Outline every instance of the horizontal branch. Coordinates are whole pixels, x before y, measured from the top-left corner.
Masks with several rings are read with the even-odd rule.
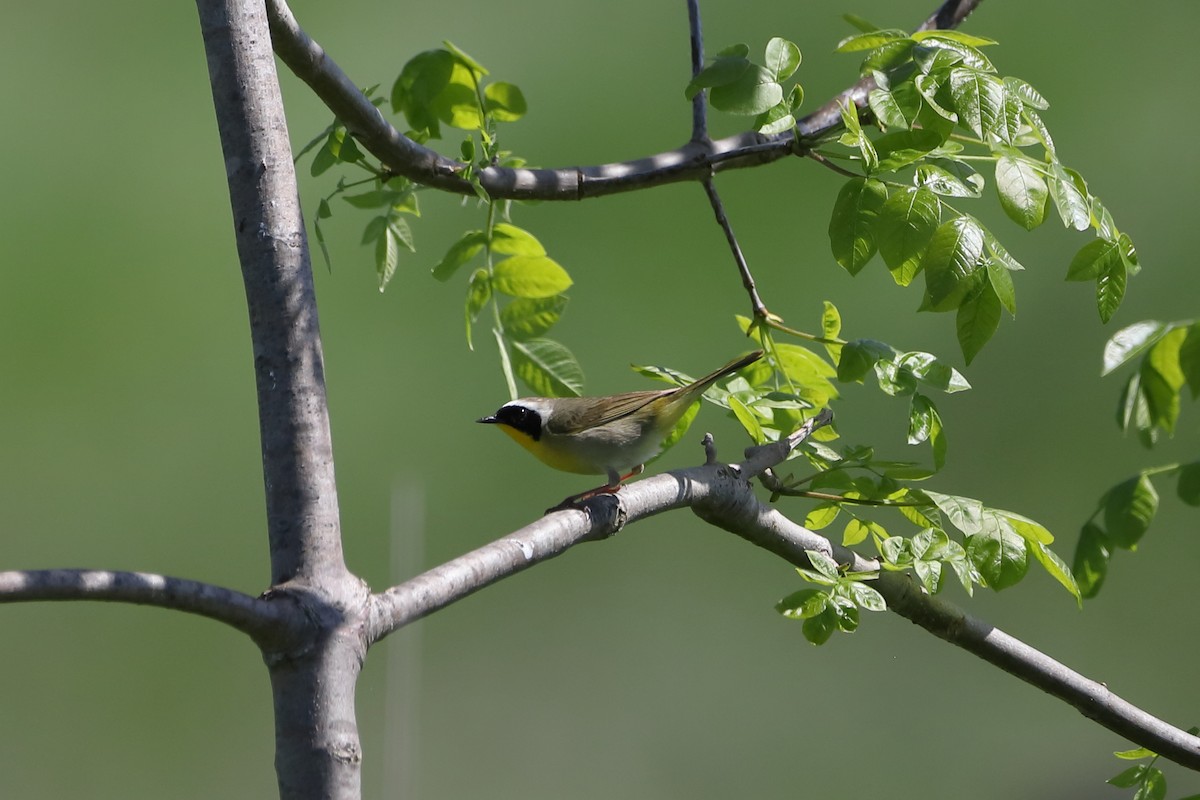
[[[1200,769],[1200,740],[1126,701],[1108,689],[1005,632],[970,615],[945,600],[926,594],[910,575],[880,570],[879,562],[861,556],[792,521],[774,507],[759,501],[748,481],[781,461],[796,442],[751,448],[742,464],[719,464],[710,450],[707,465],[665,473],[627,485],[618,494],[600,496],[578,509],[551,514],[503,538],[374,596],[367,634],[372,643],[403,626],[509,576],[562,553],[577,543],[603,539],[635,521],[677,508],[690,507],[704,521],[735,534],[799,567],[812,568],[805,551],[820,551],[851,570],[879,573],[873,585],[885,599],[889,610],[1065,702],[1104,727],[1185,767]]]
[[[798,122],[795,131],[770,136],[749,132],[714,141],[691,141],[678,148],[648,157],[594,166],[537,169],[490,167],[478,172],[479,181],[492,198],[556,200],[577,200],[689,180],[704,180],[716,172],[766,164],[793,154],[800,155],[812,144],[840,126],[840,106],[850,101],[861,108],[875,83],[868,77],[850,87]],[[285,0],[266,0],[273,45],[278,57],[320,98],[363,147],[393,172],[430,187],[467,195],[475,193],[470,183],[460,176],[467,166],[417,143],[397,131],[321,47],[300,27]],[[918,28],[922,30],[956,27],[982,0],[948,0]]]
[[[0,603],[43,601],[93,601],[116,602],[153,606],[196,614],[227,624],[258,640],[282,635],[297,624],[296,616],[288,605],[255,597],[230,589],[201,582],[148,573],[87,569],[54,569],[0,572]]]

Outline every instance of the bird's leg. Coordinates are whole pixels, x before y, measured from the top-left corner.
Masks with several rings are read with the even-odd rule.
[[[603,494],[614,494],[620,490],[623,481],[642,473],[644,469],[644,464],[640,464],[624,475],[610,468],[608,470],[608,483],[604,485],[579,494],[570,496],[557,505],[547,510],[546,514],[573,507],[584,501]]]

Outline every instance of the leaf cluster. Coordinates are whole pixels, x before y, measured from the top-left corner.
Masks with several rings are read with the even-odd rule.
[[[809,549],[806,553],[812,569],[800,568],[796,569],[806,580],[825,586],[828,590],[806,589],[795,592],[780,600],[775,609],[787,619],[803,620],[803,633],[806,639],[815,645],[824,644],[836,630],[849,633],[859,628],[859,608],[871,611],[886,611],[886,604],[882,596],[865,582],[877,577],[876,573],[847,572],[829,556],[819,551]]]
[[[1113,753],[1117,758],[1126,761],[1138,761],[1149,759],[1146,763],[1139,763],[1127,768],[1105,781],[1116,788],[1134,789],[1133,800],[1165,800],[1167,789],[1166,776],[1155,765],[1159,758],[1158,754],[1143,747]],[[1200,793],[1182,797],[1178,800],[1200,800]],[[1200,727],[1193,726],[1186,731],[1193,736],[1200,734]]]
[[[565,345],[544,336],[564,314],[568,299],[564,293],[572,284],[572,279],[560,264],[548,256],[546,250],[534,235],[510,223],[493,221],[494,206],[489,206],[488,225],[485,229],[468,231],[453,244],[432,271],[435,278],[446,282],[462,267],[473,262],[484,261],[470,275],[464,313],[467,342],[471,347],[473,326],[482,312],[490,305],[493,310],[493,333],[501,352],[503,368],[512,397],[516,396],[514,375],[540,396],[580,395],[583,387],[583,370]]]
[[[407,62],[391,88],[390,105],[395,114],[403,114],[410,127],[405,135],[420,143],[443,136],[443,125],[467,131],[459,149],[466,166],[463,177],[470,180],[481,200],[490,201],[477,179],[478,170],[489,165],[520,166],[526,162],[499,148],[498,124],[518,120],[528,111],[524,95],[516,84],[487,80],[488,69],[452,43],[444,42],[444,47],[421,52]],[[384,290],[395,274],[401,250],[415,251],[415,241],[407,216],[420,217],[416,194],[424,188],[382,166],[370,163],[342,123],[336,120],[298,153],[297,159],[315,149],[310,173],[317,177],[340,163],[364,170],[369,176],[358,181],[339,180],[336,189],[320,201],[314,223],[315,236],[328,266],[330,260],[321,222],[333,216],[332,200],[339,196],[354,208],[379,211],[365,226],[361,244],[372,246],[380,291]],[[374,96],[377,86],[363,92],[377,106],[383,106],[384,98]],[[347,190],[369,184],[369,190],[349,196]]]
[[[1094,228],[1098,238],[1079,251],[1068,270],[1067,280],[1094,280],[1100,317],[1107,322],[1123,299],[1127,277],[1139,269],[1135,250],[1079,174],[1063,164],[1041,113],[1049,107],[1044,97],[1024,80],[1000,76],[982,49],[996,42],[956,31],[923,31],[911,35],[899,30],[871,28],[842,40],[837,51],[866,53],[861,74],[875,79],[864,110],[847,103],[842,109],[842,132],[836,141],[850,152],[817,147],[813,152],[822,159],[847,161],[862,171],[847,182],[836,199],[829,227],[832,254],[839,265],[856,275],[878,252],[897,284],[907,286],[923,273],[925,290],[919,310],[956,313],[957,337],[968,364],[996,331],[1003,311],[1015,316],[1016,302],[1012,273],[1024,268],[976,217],[957,208],[957,204],[982,197],[986,180],[981,165],[989,163],[1001,205],[1008,218],[1028,231],[1044,223],[1052,206],[1066,227],[1080,231]]]
[[[804,100],[804,90],[798,82],[785,89],[785,84],[796,72],[803,59],[799,47],[791,41],[775,36],[766,44],[761,65],[751,60],[749,46],[739,43],[722,49],[685,87],[685,97],[690,100],[703,91],[708,90],[708,102],[716,109],[740,116],[754,116],[753,128],[764,134],[776,134],[790,130],[796,126],[796,113]]]
[[[1200,322],[1191,320],[1169,323],[1142,320],[1115,333],[1104,347],[1103,374],[1108,374],[1137,358],[1137,367],[1126,381],[1118,404],[1116,420],[1123,433],[1133,431],[1145,447],[1153,447],[1161,433],[1173,436],[1181,406],[1182,391],[1186,385],[1194,399],[1200,396]],[[1084,597],[1095,597],[1106,578],[1112,554],[1118,549],[1135,550],[1152,523],[1159,506],[1159,495],[1152,478],[1175,476],[1177,497],[1188,506],[1200,507],[1200,461],[1147,468],[1112,487],[1101,496],[1090,518],[1084,523],[1074,556],[1074,570]]]

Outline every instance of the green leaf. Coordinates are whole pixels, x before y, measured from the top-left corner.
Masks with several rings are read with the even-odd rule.
[[[1078,583],[1081,596],[1085,598],[1092,598],[1097,594],[1105,579],[1111,554],[1110,539],[1098,525],[1089,522],[1083,526],[1080,537],[1075,549],[1072,571]]]
[[[913,40],[924,42],[931,39],[961,44],[974,48],[992,45],[997,45],[996,41],[988,38],[971,35],[958,30],[938,29],[933,29],[915,32],[912,36]]]
[[[1039,169],[1026,159],[1007,156],[1002,156],[996,162],[996,185],[1004,212],[1015,222],[1028,230],[1033,230],[1044,222],[1049,192],[1046,182]]]
[[[847,523],[844,529],[843,534],[842,544],[848,547],[856,545],[860,543],[866,539],[870,531],[866,523],[856,518],[852,518]]]
[[[867,33],[871,33],[879,30],[879,26],[872,23],[859,15],[851,13],[844,13],[841,18],[861,32]]]
[[[483,231],[475,230],[466,232],[462,237],[449,248],[443,258],[432,270],[433,277],[440,281],[447,281],[462,266],[467,263],[481,251],[486,241]]]
[[[469,279],[465,310],[466,336],[468,348],[473,350],[472,335],[473,324],[480,313],[492,296],[489,276],[486,269],[476,269]]]
[[[514,299],[503,307],[500,314],[501,324],[508,338],[518,342],[542,336],[560,319],[568,301],[565,296],[557,295],[551,297],[534,299],[526,298]]]
[[[511,296],[533,299],[551,297],[561,293],[572,285],[572,281],[566,271],[556,261],[544,256],[517,256],[508,257],[494,266],[493,285],[496,290]]]
[[[1106,342],[1103,353],[1102,375],[1107,375],[1157,342],[1169,328],[1166,324],[1151,320],[1135,323],[1118,331]]]
[[[844,53],[871,50],[894,41],[908,39],[908,32],[898,29],[885,29],[865,32],[847,37],[838,43],[835,52]]]
[[[911,351],[900,356],[896,363],[901,370],[927,385],[938,389],[948,394],[969,390],[971,387],[963,375],[931,354],[919,351]]]
[[[1113,755],[1118,758],[1124,760],[1139,760],[1145,758],[1150,758],[1158,755],[1145,747],[1140,747],[1128,750],[1114,752]]]
[[[767,43],[765,51],[765,65],[767,70],[774,75],[776,81],[783,81],[790,77],[796,70],[801,62],[801,52],[798,46],[790,41],[778,37],[774,37]]]
[[[1016,533],[1004,518],[989,509],[982,513],[980,532],[967,536],[966,548],[968,557],[990,588],[997,591],[1018,583],[1028,570],[1028,552],[1025,540]]]
[[[838,338],[841,332],[841,320],[840,313],[835,305],[828,301],[824,301],[821,321],[823,338],[832,340]],[[828,344],[824,345],[832,361],[836,364],[841,355],[842,344]]]
[[[1127,268],[1122,261],[1118,260],[1113,263],[1109,264],[1105,271],[1097,278],[1097,286],[1096,295],[1098,312],[1102,322],[1107,323],[1119,307],[1123,299],[1127,283]]]
[[[960,122],[978,136],[985,139],[994,135],[1002,141],[1011,141],[1001,137],[1000,133],[1006,94],[1003,83],[995,77],[967,67],[952,69],[949,76],[950,95],[953,101],[953,109],[958,115]]]
[[[907,286],[915,276],[920,267],[922,257],[938,224],[942,204],[930,189],[922,187],[917,189],[895,192],[884,202],[879,212],[876,227],[879,252],[897,284]]]
[[[853,178],[843,186],[835,203],[829,229],[829,233],[833,255],[838,264],[852,274],[857,274],[876,252],[875,222],[888,196],[887,189],[882,182],[869,178]]]
[[[1169,435],[1173,435],[1175,425],[1181,409],[1179,393],[1165,380],[1159,372],[1151,367],[1148,361],[1144,361],[1140,370],[1140,387],[1146,401],[1150,425],[1159,427]]]
[[[1152,446],[1156,437],[1156,432],[1153,428],[1148,399],[1141,385],[1141,375],[1140,371],[1130,376],[1123,390],[1117,409],[1117,424],[1122,431],[1128,433],[1131,424],[1147,448]]]
[[[943,143],[943,138],[937,132],[925,129],[899,130],[882,135],[874,143],[878,158],[877,170],[894,171],[920,160]]]
[[[430,107],[440,121],[462,130],[481,130],[484,126],[483,112],[480,107],[476,87],[479,71],[461,59],[456,57],[447,83],[432,101]]]
[[[971,364],[974,358],[995,333],[1000,321],[1002,304],[990,281],[984,281],[978,290],[967,297],[958,308],[956,319],[956,327],[957,337],[967,365]]]
[[[1179,361],[1193,399],[1200,398],[1200,322],[1195,322],[1188,326],[1187,336],[1180,348]]]
[[[868,95],[868,104],[876,118],[886,130],[910,130],[920,108],[920,96],[912,89],[905,95],[899,92],[875,88]],[[913,99],[917,101],[915,106],[908,103]]]
[[[1135,793],[1133,800],[1164,800],[1166,793],[1166,782],[1163,773],[1156,768],[1147,767],[1146,775],[1141,785]]]
[[[790,130],[795,126],[796,122],[787,102],[782,102],[756,117],[753,127],[760,133],[767,135],[773,135]]]
[[[1103,239],[1096,239],[1084,245],[1075,255],[1068,269],[1066,280],[1071,281],[1087,281],[1097,279],[1115,265],[1120,265],[1120,251],[1116,242]]]
[[[1011,315],[1015,316],[1016,310],[1015,289],[1009,268],[996,264],[989,264],[987,268],[988,282],[1001,304]]]
[[[980,268],[982,264],[984,235],[982,229],[976,220],[967,216],[960,216],[945,222],[936,229],[922,258],[921,265],[926,277],[926,291],[922,309],[937,311],[955,310],[969,294],[976,289],[985,273]]]
[[[933,405],[927,397],[915,392],[911,399],[907,441],[908,445],[918,445],[928,440],[932,432],[934,411]]]
[[[382,292],[393,277],[398,263],[399,251],[402,246],[414,252],[411,231],[406,220],[397,216],[390,216],[385,219],[385,225],[381,236],[376,239],[375,260],[379,289]]]
[[[502,82],[495,82],[487,85],[484,90],[485,111],[495,120],[499,122],[513,122],[524,116],[527,111],[527,104],[521,89],[512,83]]]
[[[1153,369],[1160,375],[1172,392],[1177,393],[1182,389],[1186,381],[1180,362],[1180,353],[1181,347],[1188,334],[1188,329],[1180,327],[1173,327],[1160,338],[1150,349],[1145,360],[1145,366]]]
[[[1109,784],[1119,788],[1130,788],[1140,783],[1146,773],[1147,767],[1144,765],[1134,765],[1124,770],[1106,781]]]
[[[802,628],[803,634],[808,641],[815,645],[824,644],[838,627],[838,617],[832,608],[826,608],[822,613],[805,619]]]
[[[1045,110],[1049,108],[1049,103],[1036,89],[1023,80],[1013,77],[1004,77],[1003,81],[1009,92],[1019,97],[1024,104],[1039,110]]]
[[[841,507],[839,504],[831,502],[821,502],[808,512],[804,522],[804,527],[814,531],[823,529],[832,523],[840,513]]]
[[[1086,194],[1081,191],[1068,171],[1056,161],[1051,164],[1052,175],[1049,184],[1050,192],[1064,226],[1080,231],[1086,230],[1090,226],[1091,215],[1089,202]]]
[[[441,49],[420,52],[406,63],[392,88],[391,99],[393,110],[404,114],[410,127],[416,130],[427,130],[435,138],[440,136],[438,121],[433,109],[434,101],[447,86],[455,65],[455,58],[450,52]]]
[[[880,612],[887,609],[886,602],[879,592],[864,582],[852,580],[849,584],[849,589],[857,605],[870,611]]]
[[[805,553],[814,571],[830,581],[836,582],[840,577],[838,566],[836,562],[829,556],[817,550],[805,550]]]
[[[529,232],[508,223],[498,223],[493,226],[491,248],[493,253],[504,255],[545,256],[546,252],[541,243]]]
[[[1156,491],[1148,476],[1144,473],[1119,484],[1108,491],[1104,499],[1104,514],[1106,531],[1115,545],[1126,549],[1133,549],[1149,527],[1157,511],[1159,499]]]
[[[1077,603],[1081,606],[1083,597],[1080,589],[1070,569],[1062,559],[1045,544],[1039,541],[1030,541],[1027,550],[1041,566],[1075,598]]]
[[[807,619],[820,614],[825,611],[828,604],[828,596],[823,590],[808,588],[790,594],[776,603],[775,608],[780,614],[789,619]]]
[[[984,511],[982,503],[976,499],[939,493],[927,490],[922,491],[954,525],[965,534],[969,535],[978,533],[983,529]]]
[[[736,79],[731,82],[712,87],[709,93],[709,99],[712,106],[719,110],[738,115],[754,116],[760,114],[777,105],[783,100],[783,90],[768,70],[751,63]]]
[[[1200,506],[1200,460],[1183,465],[1179,470],[1177,482],[1177,495],[1181,501],[1190,506]]]
[[[765,442],[767,438],[763,430],[762,425],[755,413],[744,403],[731,393],[728,398],[729,406],[739,422],[755,442],[757,445]]]
[[[890,360],[897,356],[896,351],[887,344],[873,340],[862,339],[849,342],[843,346],[837,370],[837,377],[840,382],[861,382],[880,359]]]
[[[977,198],[981,196],[984,183],[982,176],[971,167],[963,162],[943,159],[934,164],[929,162],[919,165],[916,169],[915,181],[916,185],[928,188],[936,194],[949,197],[964,197]]]
[[[555,341],[543,338],[511,342],[515,374],[537,395],[550,397],[582,395],[583,375],[582,370],[575,358],[566,347]]]
[[[750,68],[751,63],[746,57],[749,51],[745,45],[739,45],[738,49],[727,55],[720,55],[710,64],[699,72],[689,83],[685,90],[685,95],[688,100],[693,99],[702,89],[730,84],[739,79]]]

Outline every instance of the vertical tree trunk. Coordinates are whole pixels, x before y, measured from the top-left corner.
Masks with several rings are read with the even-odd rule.
[[[354,799],[360,797],[360,747],[354,711],[354,690],[366,648],[361,625],[367,602],[367,589],[344,565],[317,313],[309,253],[263,0],[197,0],[230,192],[236,241],[247,297],[258,397],[271,567],[272,600],[300,604],[310,625],[302,636],[259,642],[271,675],[276,719],[276,764],[281,797]]]

